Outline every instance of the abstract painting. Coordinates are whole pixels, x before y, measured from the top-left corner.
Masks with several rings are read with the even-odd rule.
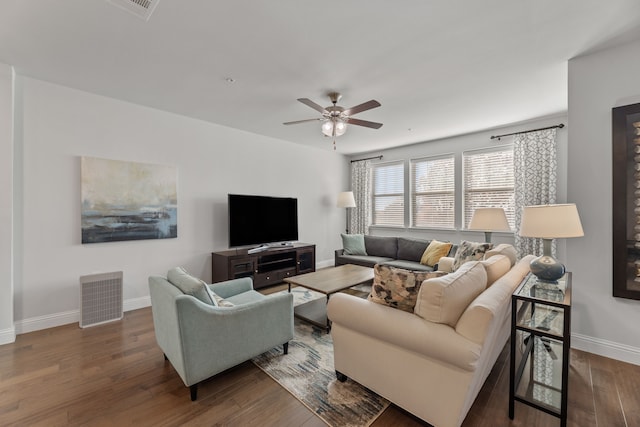
[[[81,201],[82,243],[94,243],[133,240],[177,238],[177,168],[173,166],[151,164],[86,157],[81,157]]]

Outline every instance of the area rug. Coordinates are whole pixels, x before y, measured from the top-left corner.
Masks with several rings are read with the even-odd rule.
[[[283,356],[280,349],[274,349],[253,359],[253,363],[261,369],[287,390],[320,418],[329,426],[369,426],[388,406],[390,402],[350,379],[343,383],[336,380],[333,360],[333,346],[330,334],[299,319],[295,319],[295,337],[290,343],[288,355]],[[294,305],[318,298],[325,298],[325,295],[302,288],[294,288]]]

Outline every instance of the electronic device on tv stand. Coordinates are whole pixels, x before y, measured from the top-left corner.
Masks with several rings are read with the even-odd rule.
[[[269,249],[271,247],[292,247],[292,241],[298,241],[298,227],[297,198],[228,194],[229,229],[229,247],[238,247],[256,245],[261,245],[250,249],[253,253]]]

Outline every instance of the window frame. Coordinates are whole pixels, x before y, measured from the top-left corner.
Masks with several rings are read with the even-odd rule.
[[[372,164],[371,183],[371,227],[383,227],[404,228],[406,225],[406,202],[405,198],[406,194],[406,172],[405,168],[406,160],[397,160],[393,161],[383,162]],[[399,197],[402,201],[402,220],[401,224],[380,224],[376,223],[376,199],[383,197]],[[402,173],[402,180],[401,178],[402,189],[402,193],[384,193],[376,194],[376,169],[382,168],[391,166],[400,166]]]
[[[417,158],[409,160],[409,184],[410,188],[409,195],[409,218],[410,228],[417,229],[429,229],[452,230],[456,229],[456,179],[456,157],[455,153],[445,153],[436,155]],[[450,195],[452,202],[450,221],[449,226],[442,226],[435,224],[416,225],[416,221],[417,217],[416,213],[417,197],[422,196],[439,195]],[[435,191],[416,191],[416,186],[415,165],[432,161],[445,160],[451,161],[451,174],[446,178],[450,179],[452,186],[451,190],[446,190],[442,189]]]
[[[511,193],[511,201],[508,207],[503,206],[499,206],[494,203],[488,203],[478,207],[503,207],[512,232],[515,226],[515,179],[513,161],[510,163],[511,169],[511,177],[512,185],[510,186],[476,188],[472,190],[467,189],[469,181],[467,177],[468,172],[467,161],[467,156],[499,152],[505,152],[510,151],[513,159],[514,145],[511,143],[476,149],[462,151],[462,198],[461,221],[461,230],[469,230],[468,227],[473,212],[467,212],[469,200],[468,194],[472,193],[489,192],[493,192],[497,193],[507,191]]]

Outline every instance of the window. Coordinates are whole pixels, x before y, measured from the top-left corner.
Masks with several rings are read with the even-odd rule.
[[[413,227],[454,228],[455,214],[455,167],[453,154],[442,157],[437,157],[413,160],[411,162],[411,222]]]
[[[463,228],[467,228],[475,209],[482,207],[500,207],[504,209],[510,227],[514,229],[514,183],[513,160],[513,147],[509,145],[482,150],[463,152],[464,208]]]
[[[377,165],[373,166],[373,214],[372,225],[399,226],[404,226],[404,162],[396,162]]]

